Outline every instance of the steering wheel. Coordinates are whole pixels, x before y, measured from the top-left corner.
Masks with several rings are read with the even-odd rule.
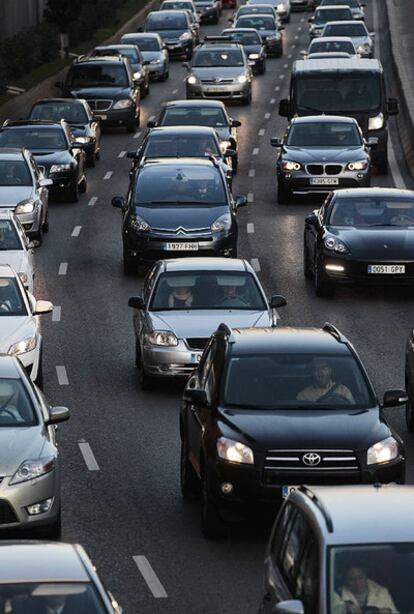
[[[401,214],[391,218],[391,223],[395,223],[397,224],[401,223],[405,223],[405,222],[414,224],[414,218],[406,214]]]
[[[16,419],[14,415],[9,410],[5,409],[0,409],[0,411],[2,414],[6,414],[11,418],[12,418],[15,423]]]
[[[11,306],[6,303],[0,303],[0,311],[5,311],[10,312],[11,310]]]
[[[353,402],[352,401],[344,395],[334,391],[330,393],[328,393],[325,397],[324,395],[324,400],[335,401],[335,400],[340,401],[344,401],[349,404]]]

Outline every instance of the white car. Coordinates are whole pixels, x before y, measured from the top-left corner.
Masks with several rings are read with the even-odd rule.
[[[369,32],[364,22],[362,21],[350,20],[348,21],[334,21],[326,23],[321,33],[321,37],[330,37],[345,36],[351,38],[359,55],[364,58],[374,58],[374,44],[375,32]]]
[[[33,294],[33,280],[34,276],[33,265],[33,251],[34,243],[29,241],[20,222],[12,211],[8,210],[6,211],[0,211],[0,265],[9,265],[13,270],[17,272],[26,289]]]
[[[42,339],[40,327],[39,315],[51,312],[54,305],[48,301],[36,300],[33,295],[26,290],[19,276],[10,266],[2,265],[0,269],[0,354],[6,354],[17,356],[20,360],[29,376],[41,388],[43,384],[42,371]]]

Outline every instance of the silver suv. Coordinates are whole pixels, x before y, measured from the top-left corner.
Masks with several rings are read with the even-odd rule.
[[[414,504],[414,487],[376,484],[372,486],[300,487],[292,491],[280,511],[272,531],[266,554],[263,593],[259,610],[260,614],[337,614],[379,612],[412,612],[414,600],[414,586],[412,582],[414,571],[414,526],[412,522],[412,511]]]

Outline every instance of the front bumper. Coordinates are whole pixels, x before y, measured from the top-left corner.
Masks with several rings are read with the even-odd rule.
[[[319,175],[312,175],[304,170],[288,172],[278,168],[277,173],[278,183],[281,184],[295,195],[304,196],[314,194],[325,194],[333,190],[345,188],[369,187],[371,182],[371,173],[370,168],[363,171],[350,171],[344,170],[335,176]],[[319,184],[312,183],[317,179],[322,180],[331,181],[331,183]]]
[[[267,59],[263,56],[258,59],[254,60],[249,59],[249,64],[251,67],[254,73],[255,74],[259,73],[264,68],[266,60]]]
[[[186,54],[191,53],[194,45],[193,39],[189,39],[184,41],[178,39],[173,42],[168,42],[164,41],[166,45],[169,56],[178,56]]]
[[[74,185],[77,180],[77,176],[76,172],[66,172],[64,173],[54,174],[52,175],[48,174],[48,178],[53,181],[53,185],[49,187],[49,194],[52,196],[58,196],[64,191],[68,190]]]
[[[215,21],[218,17],[219,16],[218,9],[215,7],[202,11],[197,11],[197,14],[199,18],[201,24],[208,22]]]
[[[232,99],[234,100],[247,98],[249,96],[251,89],[251,82],[242,83],[238,83],[222,84],[218,83],[214,85],[212,84],[208,84],[199,83],[192,85],[187,82],[186,87],[187,98],[203,98],[207,99],[211,98],[216,99]]]
[[[339,258],[335,255],[327,254],[323,256],[321,264],[324,276],[326,280],[332,283],[345,285],[350,284],[378,285],[409,286],[414,285],[414,261],[409,262],[389,261],[381,261],[374,258],[369,260],[362,261],[353,259],[351,255],[345,255]],[[405,273],[401,274],[394,274],[368,273],[368,265],[405,265]],[[331,270],[326,267],[338,267],[338,270]]]
[[[133,106],[123,109],[110,109],[104,112],[96,112],[95,115],[101,118],[101,125],[109,127],[110,126],[114,126],[123,125],[129,123],[133,119],[135,119],[135,112],[136,114],[135,106]]]
[[[266,53],[269,55],[279,55],[282,53],[283,47],[282,37],[277,37],[279,38],[265,38],[264,37],[263,42],[265,46]]]
[[[183,340],[179,340],[179,344],[174,347],[164,347],[148,345],[144,345],[142,353],[142,357],[145,373],[152,376],[171,378],[183,377],[187,377],[192,373],[199,363],[203,350],[189,349]]]

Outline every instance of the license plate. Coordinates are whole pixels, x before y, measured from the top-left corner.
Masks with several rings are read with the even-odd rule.
[[[103,120],[107,120],[107,115],[100,114],[96,114],[96,112],[94,115],[95,117],[100,119]]]
[[[215,93],[219,93],[225,91],[222,87],[210,87],[206,88],[207,93],[208,92]]]
[[[192,242],[170,242],[172,243],[167,243],[165,246],[165,250],[170,251],[197,251],[199,248],[198,243]]]
[[[338,185],[339,183],[339,179],[337,178],[323,177],[319,177],[317,178],[311,178],[310,181],[311,185]]]
[[[201,357],[201,353],[192,353],[191,356],[191,362],[194,364],[198,364],[200,361]]]
[[[378,265],[372,264],[368,266],[368,274],[405,274],[405,265]]]
[[[300,487],[296,485],[285,485],[283,486],[282,487],[282,498],[284,499],[288,497],[290,493],[291,493],[298,488]]]

